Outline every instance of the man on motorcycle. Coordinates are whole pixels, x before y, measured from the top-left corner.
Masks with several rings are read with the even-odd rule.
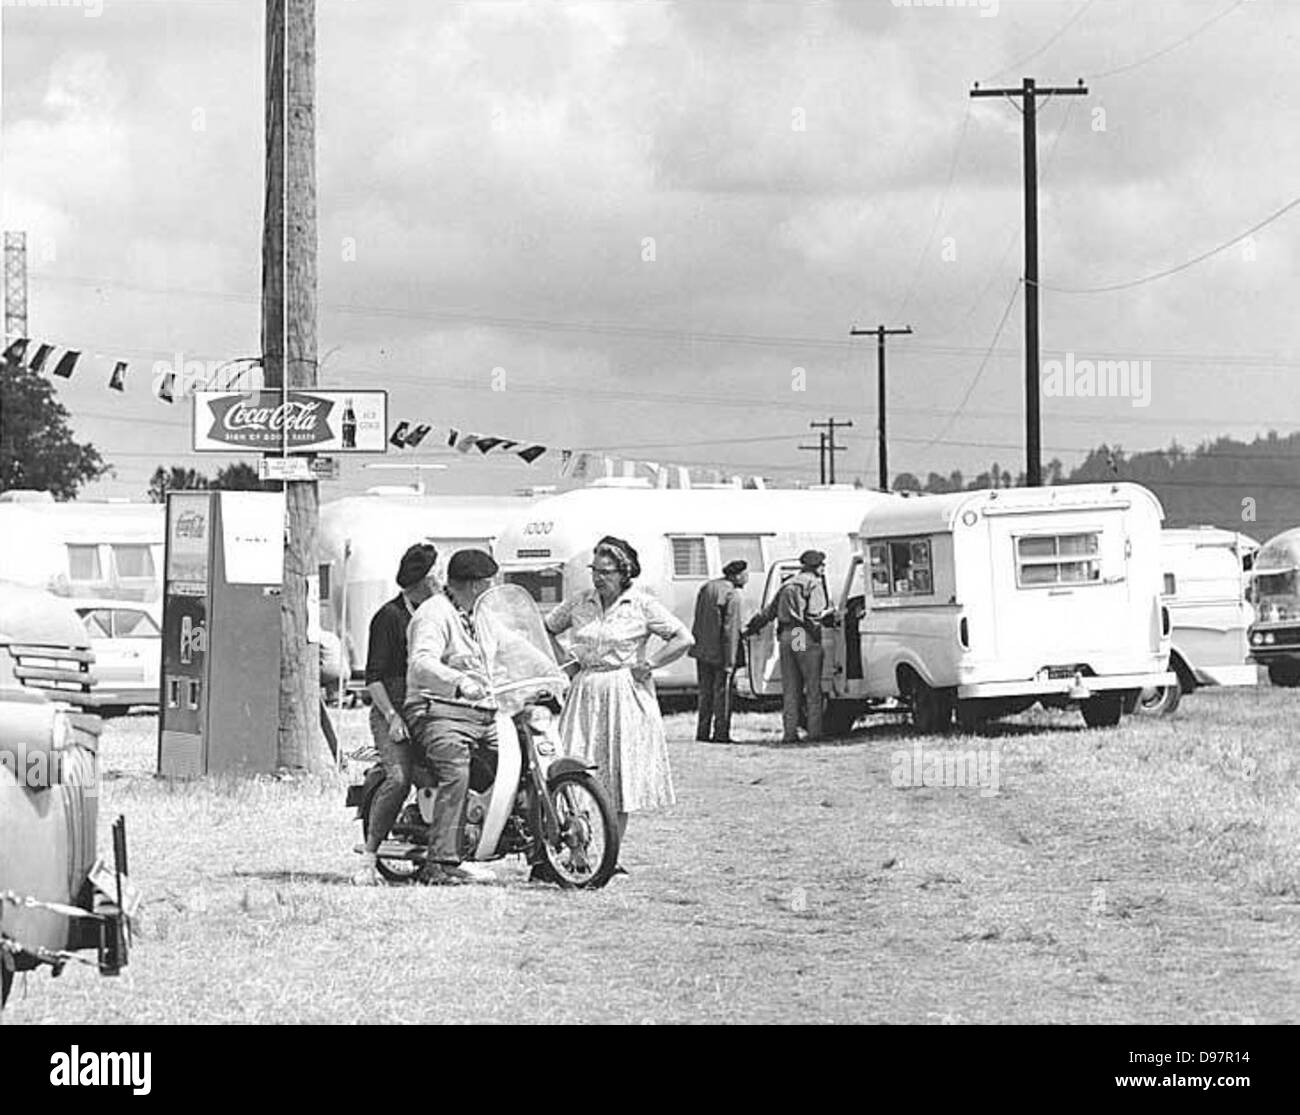
[[[385,780],[374,798],[362,865],[352,878],[356,885],[375,886],[381,882],[376,867],[377,852],[400,811],[411,786],[411,753],[409,733],[400,713],[405,699],[407,664],[407,628],[414,613],[438,588],[432,573],[438,552],[432,544],[420,543],[409,547],[400,562],[396,580],[401,592],[375,612],[370,624],[365,680],[371,703],[369,720],[372,737],[384,768]]]
[[[472,751],[496,748],[495,701],[489,687],[486,662],[475,633],[472,618],[473,607],[499,570],[491,555],[479,550],[458,550],[448,562],[446,587],[419,607],[410,623],[405,718],[413,739],[437,781],[427,860],[417,879],[427,886],[491,880],[491,872],[461,863],[460,847]]]

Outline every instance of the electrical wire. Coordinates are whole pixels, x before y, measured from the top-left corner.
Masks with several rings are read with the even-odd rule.
[[[1237,0],[1181,39],[1146,56],[1121,66],[1094,75],[1088,80],[1098,80],[1131,71],[1158,59],[1187,43],[1249,1],[1250,0]]]

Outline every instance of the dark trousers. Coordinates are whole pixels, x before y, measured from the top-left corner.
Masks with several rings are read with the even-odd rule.
[[[731,668],[697,659],[698,704],[697,740],[730,741],[730,724],[732,709]]]
[[[814,741],[821,738],[822,702],[821,677],[823,661],[823,645],[811,641],[803,629],[797,628],[780,633],[778,640],[783,694],[783,737],[785,742],[797,742],[801,703],[806,713],[807,738]]]
[[[394,743],[390,738],[386,720],[376,707],[372,705],[369,718],[370,730],[384,770],[385,779],[373,796],[368,823],[366,850],[375,853],[388,834],[400,811],[411,786],[412,746],[410,742]]]
[[[414,743],[419,748],[422,761],[436,776],[437,787],[429,840],[429,860],[445,864],[458,864],[462,858],[460,846],[469,782],[471,753],[480,749],[496,749],[497,741],[494,712],[436,701],[407,704],[406,717]]]

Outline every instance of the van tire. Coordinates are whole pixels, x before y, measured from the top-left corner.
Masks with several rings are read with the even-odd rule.
[[[829,700],[825,706],[822,720],[823,736],[840,737],[849,735],[863,711],[858,702],[846,700]]]
[[[1273,685],[1283,687],[1293,687],[1300,686],[1300,662],[1284,661],[1270,663],[1267,668],[1270,681]]]
[[[932,688],[917,676],[912,682],[910,691],[913,723],[917,730],[925,734],[945,734],[951,729],[956,701],[952,690]]]
[[[957,699],[956,704],[956,719],[959,732],[970,734],[978,733],[996,713],[996,709],[991,707],[991,703],[977,699]]]
[[[1123,691],[1106,691],[1097,694],[1082,702],[1081,709],[1086,725],[1091,728],[1107,728],[1117,726],[1123,713]]]

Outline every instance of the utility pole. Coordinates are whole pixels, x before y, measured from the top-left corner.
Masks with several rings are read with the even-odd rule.
[[[1020,88],[981,89],[977,82],[970,94],[972,98],[1002,96],[1021,98],[1023,132],[1025,241],[1025,258],[1024,277],[1026,358],[1025,375],[1026,403],[1026,480],[1029,487],[1042,486],[1039,348],[1039,322],[1036,105],[1037,97],[1059,95],[1086,95],[1089,91],[1080,78],[1076,87],[1038,87],[1033,78],[1024,78]]]
[[[886,351],[885,337],[895,335],[910,335],[913,331],[910,325],[904,328],[887,328],[882,324],[874,330],[851,329],[850,335],[854,336],[875,334],[878,339],[878,435],[879,489],[883,492],[889,492],[889,480],[887,446],[885,357]]]
[[[291,388],[311,388],[317,384],[316,348],[317,250],[314,88],[315,40],[315,0],[266,0],[265,198],[262,249],[262,357],[266,386],[281,389],[283,405]],[[308,641],[308,578],[317,576],[318,495],[315,481],[285,481],[286,527],[281,616],[278,764],[289,769],[321,770],[326,768],[320,734],[319,652]]]
[[[13,340],[28,337],[27,290],[27,264],[26,233],[21,231],[4,231],[4,321],[5,347]]]
[[[835,439],[835,429],[840,428],[853,428],[853,421],[841,421],[831,417],[825,422],[810,422],[810,428],[816,428],[825,427],[827,431],[826,436],[826,454],[828,462],[828,468],[829,482],[823,477],[823,483],[835,484],[835,454],[846,450],[846,447],[837,445]]]
[[[804,445],[797,447],[803,451],[817,451],[819,455],[819,482],[823,487],[826,483],[827,435],[823,432],[818,432],[819,442],[818,446]]]

